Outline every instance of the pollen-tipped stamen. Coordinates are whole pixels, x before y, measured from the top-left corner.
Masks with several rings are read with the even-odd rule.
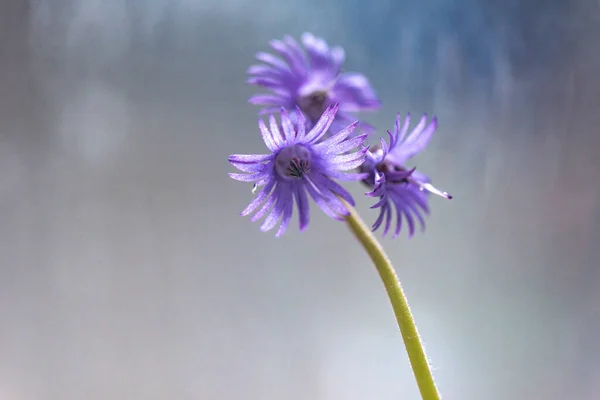
[[[286,171],[288,176],[291,176],[297,178],[301,178],[310,171],[310,164],[307,160],[303,160],[296,157],[290,161]]]
[[[302,178],[310,172],[311,168],[311,153],[307,148],[301,145],[294,145],[289,147],[282,149],[276,157],[275,162],[275,168],[277,173],[281,176],[288,179],[298,179]]]
[[[447,199],[451,199],[454,197],[453,196],[446,192],[444,192],[434,187],[432,184],[428,183],[423,183],[419,184],[419,190],[425,190],[431,193]]]

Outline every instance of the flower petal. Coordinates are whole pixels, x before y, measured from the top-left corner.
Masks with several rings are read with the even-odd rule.
[[[336,195],[337,195],[346,201],[353,206],[356,204],[350,193],[340,185],[334,181],[330,179],[325,176],[321,175],[320,177],[316,176],[312,177],[313,181],[319,186],[321,186],[327,189]]]
[[[281,80],[272,78],[262,77],[250,77],[252,78],[248,78],[246,82],[251,85],[262,86],[268,88],[277,88],[282,86]]]
[[[242,216],[246,216],[250,214],[255,211],[270,194],[275,184],[275,180],[271,178],[267,183],[256,196],[241,213]]]
[[[285,142],[274,115],[270,115],[269,117],[269,121],[270,131],[272,135],[273,140],[279,149],[283,146]]]
[[[264,52],[260,52],[255,55],[255,58],[264,63],[274,67],[282,71],[290,71],[288,65],[284,61],[269,53]]]
[[[257,181],[269,175],[268,171],[263,170],[263,171],[251,174],[229,173],[228,175],[233,179],[244,182],[250,182]]]
[[[251,155],[243,154],[235,154],[229,156],[229,162],[246,163],[258,163],[270,160],[273,157],[272,154],[255,154]]]
[[[266,65],[253,65],[248,68],[247,73],[249,75],[253,75],[259,77],[273,79],[281,81],[285,77],[285,73],[279,69]]]
[[[248,102],[255,105],[276,106],[284,106],[287,102],[289,100],[279,95],[271,94],[260,94],[258,95],[254,95],[249,98]]]
[[[375,110],[381,108],[381,103],[375,93],[368,80],[363,74],[353,73],[343,73],[338,77],[334,86],[331,91],[331,100],[340,103],[340,109],[345,112],[354,112],[371,110]]]
[[[372,231],[376,231],[380,226],[384,219],[386,212],[387,208],[385,204],[383,204],[380,210],[378,217],[372,226]]]
[[[273,138],[273,136],[269,130],[266,126],[265,122],[261,119],[260,118],[258,124],[264,142],[267,147],[271,152],[276,151],[279,147],[278,145]],[[272,114],[270,118],[273,118]]]
[[[284,204],[283,213],[281,224],[275,236],[278,237],[282,236],[286,231],[291,219],[293,212],[293,203],[294,205],[292,194],[291,190],[286,193],[286,199]]]
[[[332,194],[328,189],[316,186],[314,183],[307,179],[307,183],[305,186],[308,192],[318,206],[324,212],[331,218],[342,221],[344,220],[344,216],[349,214],[348,210],[344,206],[339,199]]]
[[[253,215],[250,220],[254,222],[262,218],[271,210],[280,194],[280,188],[277,186],[275,186],[274,190],[256,214]]]
[[[322,73],[324,72],[330,74],[334,77],[339,70],[339,65],[335,68],[336,66],[332,60],[331,53],[327,44],[324,40],[317,38],[310,33],[304,33],[301,37],[302,42],[308,53],[312,70],[318,70]],[[338,56],[338,60],[335,61],[339,61],[339,54]]]
[[[332,123],[339,107],[338,103],[328,106],[327,108],[323,113],[315,125],[308,133],[305,138],[306,142],[310,143],[318,141],[328,130]]]
[[[271,212],[267,216],[260,227],[261,232],[267,232],[275,227],[282,216],[285,205],[287,194],[290,192],[285,188],[281,188],[280,194],[277,198],[276,204]]]
[[[299,227],[300,231],[304,231],[309,223],[309,210],[308,199],[306,191],[304,185],[296,185],[294,188],[294,193],[298,207],[299,215]]]
[[[281,111],[281,121],[283,129],[285,140],[287,143],[291,143],[294,141],[295,137],[295,132],[294,128],[287,111],[283,108]]]
[[[419,123],[405,140],[397,145],[395,148],[388,153],[389,159],[393,162],[400,165],[404,164],[407,160],[419,153],[427,146],[437,127],[437,119],[433,118],[430,123],[426,126],[426,114],[421,119]]]
[[[333,153],[338,154],[344,153],[350,151],[363,144],[366,139],[368,135],[363,134],[344,141],[336,145],[331,146],[326,149],[325,152],[327,154]]]
[[[337,145],[351,135],[354,130],[358,124],[358,121],[356,121],[332,136],[325,140],[315,145],[315,148],[318,149],[325,148]]]
[[[300,59],[294,48],[287,47],[289,43],[285,43],[280,40],[272,40],[270,44],[272,48],[282,55],[289,65],[292,72],[296,75],[301,76],[305,76],[307,72],[306,64],[305,64],[304,60]]]

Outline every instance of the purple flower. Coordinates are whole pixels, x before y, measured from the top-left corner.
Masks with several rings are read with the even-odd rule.
[[[410,114],[408,114],[401,127],[401,118],[398,113],[393,134],[388,130],[389,144],[381,138],[381,145],[368,152],[366,162],[359,168],[364,174],[364,183],[373,188],[371,192],[365,193],[369,196],[379,197],[379,201],[370,208],[380,208],[380,213],[372,228],[376,231],[384,222],[383,235],[387,234],[391,226],[394,207],[396,212],[396,225],[394,233],[394,238],[398,236],[401,230],[403,220],[407,221],[409,238],[415,233],[415,218],[418,219],[423,230],[425,225],[423,214],[429,214],[428,197],[429,193],[437,194],[450,200],[452,196],[435,188],[427,176],[413,169],[408,169],[405,165],[406,161],[420,152],[427,146],[437,127],[437,121],[434,117],[427,125],[427,115],[423,116],[415,128],[407,135],[408,128],[410,123]]]
[[[255,221],[267,215],[260,228],[263,232],[275,227],[281,221],[276,236],[281,236],[286,230],[291,218],[295,199],[298,208],[300,231],[304,230],[309,222],[308,194],[327,215],[338,220],[349,214],[346,208],[337,196],[354,205],[351,195],[332,179],[347,180],[361,180],[363,175],[341,172],[357,168],[364,162],[368,148],[364,147],[354,152],[349,152],[361,146],[366,138],[366,134],[349,138],[359,122],[354,123],[328,138],[323,139],[335,118],[338,108],[337,104],[328,107],[313,128],[307,132],[303,114],[299,113],[299,119],[295,127],[286,111],[281,109],[281,121],[282,133],[274,115],[269,116],[269,129],[263,120],[259,120],[259,126],[264,142],[271,153],[260,155],[231,155],[228,160],[234,167],[247,174],[233,173],[228,174],[234,179],[246,182],[255,182],[255,188],[262,186],[260,191],[241,214],[245,216],[257,211],[250,220]]]
[[[282,108],[294,110],[298,107],[309,121],[308,127],[314,125],[328,105],[339,103],[339,111],[331,128],[334,133],[356,120],[351,113],[362,111],[377,110],[380,106],[380,102],[366,77],[358,73],[342,73],[341,69],[345,57],[344,50],[340,47],[330,48],[325,41],[305,32],[301,37],[305,50],[291,37],[287,36],[282,40],[271,40],[270,45],[282,58],[263,52],[257,53],[256,57],[262,64],[251,66],[248,71],[249,77],[248,84],[261,86],[269,90],[271,94],[258,94],[249,99],[250,103],[266,107],[260,113],[276,113]],[[366,131],[372,130],[372,126],[360,122],[359,127]],[[290,116],[293,120],[297,118],[294,112],[290,111]]]

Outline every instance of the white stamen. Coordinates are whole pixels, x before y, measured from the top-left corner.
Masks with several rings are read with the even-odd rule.
[[[424,184],[420,184],[419,188],[422,192],[422,190],[426,190],[431,193],[443,197],[447,199],[451,199],[454,197],[446,192],[443,192],[436,188],[432,185],[429,183],[422,183]]]
[[[258,187],[257,183],[254,183],[253,187],[251,192],[253,193],[251,194],[255,194],[258,188]]]

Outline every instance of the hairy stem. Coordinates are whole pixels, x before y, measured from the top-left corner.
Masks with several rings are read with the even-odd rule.
[[[423,400],[439,400],[440,396],[436,387],[430,367],[425,353],[423,344],[419,336],[416,325],[407,300],[403,290],[390,261],[384,250],[371,231],[365,224],[354,208],[348,203],[344,202],[350,213],[346,220],[348,226],[371,258],[382,280],[393,308],[416,380]]]

